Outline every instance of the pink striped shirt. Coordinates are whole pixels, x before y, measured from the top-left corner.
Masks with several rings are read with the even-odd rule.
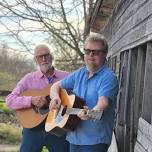
[[[31,96],[20,96],[21,93],[26,90],[33,89],[40,89],[38,90],[44,89],[47,85],[48,87],[49,82],[47,77],[39,70],[34,72],[26,74],[18,83],[16,87],[13,89],[12,93],[7,96],[6,101],[7,106],[11,108],[12,109],[18,109],[31,107]],[[63,71],[55,69],[52,78],[52,83],[53,83],[60,80],[69,74],[68,72]]]

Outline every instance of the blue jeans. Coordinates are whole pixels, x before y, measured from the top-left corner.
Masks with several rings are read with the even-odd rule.
[[[49,151],[50,152],[69,152],[69,143],[65,140],[65,136],[59,137],[56,136],[46,132],[43,130],[39,130],[25,129],[24,127],[22,134],[23,132],[22,144],[21,142],[20,152],[41,152],[43,146],[47,146],[46,147]]]
[[[105,144],[99,143],[101,144],[91,145],[78,145],[70,144],[70,152],[107,152],[107,151],[109,147],[107,144]]]

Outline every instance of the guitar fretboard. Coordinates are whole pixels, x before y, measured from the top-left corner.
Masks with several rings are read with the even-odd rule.
[[[72,115],[76,115],[83,109],[76,108],[67,108],[66,110],[66,114]]]
[[[102,116],[103,112],[104,111],[94,110],[88,110],[86,114],[86,116],[90,117],[92,119],[100,120]],[[66,108],[65,114],[72,115],[76,115],[83,109],[75,108]]]

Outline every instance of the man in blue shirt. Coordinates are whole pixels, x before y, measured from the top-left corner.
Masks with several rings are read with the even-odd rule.
[[[50,110],[59,109],[61,104],[61,100],[59,96],[59,92],[60,88],[68,89],[72,90],[75,95],[80,97],[85,100],[85,107],[78,115],[82,120],[75,130],[67,134],[67,139],[70,143],[70,152],[107,152],[109,146],[111,142],[114,122],[116,103],[116,99],[118,91],[118,82],[116,77],[112,71],[107,66],[105,62],[108,51],[108,45],[105,39],[98,34],[94,34],[89,36],[86,40],[84,46],[84,59],[86,66],[79,69],[68,76],[59,82],[55,83],[51,88],[50,95],[52,100],[50,104]],[[90,119],[86,114],[87,108],[91,109],[105,111],[101,120],[97,120],[95,121]]]

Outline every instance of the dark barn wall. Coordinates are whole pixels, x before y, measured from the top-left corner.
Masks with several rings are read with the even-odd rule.
[[[119,90],[117,106],[118,107],[117,112],[116,131],[116,135],[118,143],[119,152],[139,152],[141,147],[141,151],[150,152],[147,148],[146,143],[152,142],[148,140],[144,144],[140,144],[141,140],[137,140],[137,133],[138,129],[139,117],[140,117],[144,120],[151,125],[152,123],[152,101],[151,103],[152,95],[152,33],[152,0],[121,0],[114,10],[112,16],[109,21],[105,29],[104,34],[109,42],[109,53],[108,55],[109,59],[108,63],[115,71],[119,77]],[[134,148],[136,142],[136,148]]]

